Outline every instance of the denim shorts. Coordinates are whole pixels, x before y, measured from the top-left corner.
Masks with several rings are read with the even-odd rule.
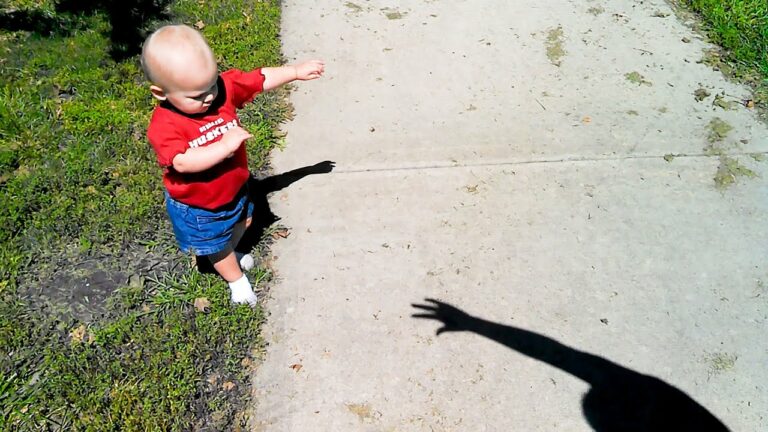
[[[166,207],[175,235],[178,244],[182,251],[189,252],[202,256],[209,255],[225,250],[229,245],[234,226],[253,214],[254,206],[249,197],[245,186],[232,202],[215,210],[208,210],[188,205],[173,199],[165,192]]]

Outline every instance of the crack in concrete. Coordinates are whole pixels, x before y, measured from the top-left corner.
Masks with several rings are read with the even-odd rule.
[[[662,159],[666,156],[671,154],[676,159],[715,158],[719,158],[721,154],[715,155],[703,153],[687,154],[677,154],[669,153],[664,155],[633,155],[610,157],[569,157],[553,159],[545,159],[514,161],[469,163],[463,164],[440,164],[420,166],[404,166],[400,167],[335,170],[328,174],[351,174],[371,172],[385,172],[442,169],[482,167],[513,166],[542,164],[575,163],[608,162],[624,161],[625,160]],[[740,152],[724,153],[723,156],[742,156],[761,155],[768,156],[768,151],[759,151],[755,152]]]

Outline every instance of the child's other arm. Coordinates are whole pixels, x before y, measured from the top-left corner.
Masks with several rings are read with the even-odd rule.
[[[268,91],[295,80],[301,80],[303,81],[316,79],[322,76],[324,72],[324,62],[317,60],[312,60],[296,65],[289,65],[278,67],[266,67],[261,69],[265,79],[263,86],[264,90]]]
[[[223,135],[221,140],[206,146],[191,148],[184,153],[178,154],[172,161],[173,167],[177,172],[184,173],[193,173],[207,170],[233,155],[243,142],[252,136],[246,131],[238,126],[229,130]]]

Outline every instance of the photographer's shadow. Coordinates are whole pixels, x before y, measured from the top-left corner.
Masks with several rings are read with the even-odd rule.
[[[109,52],[113,60],[122,61],[140,53],[143,41],[150,32],[150,26],[155,22],[171,19],[167,9],[172,0],[59,0],[54,2],[54,13],[40,8],[0,8],[0,29],[11,31],[33,31],[42,36],[61,35],[69,35],[84,25],[85,21],[76,17],[103,13],[109,24],[109,29],[105,36],[109,38],[110,44]]]
[[[515,327],[503,325],[472,316],[457,308],[434,299],[426,299],[427,304],[412,304],[420,312],[411,315],[415,318],[436,320],[444,325],[437,330],[437,335],[448,332],[469,331],[488,338],[530,357],[558,368],[588,383],[591,387],[582,400],[583,415],[596,432],[662,431],[694,431],[698,432],[713,431],[728,431],[727,427],[711,413],[682,391],[660,379],[631,370],[601,357],[569,347],[541,334]]]

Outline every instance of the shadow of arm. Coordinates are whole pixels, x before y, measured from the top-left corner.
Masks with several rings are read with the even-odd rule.
[[[335,166],[335,162],[331,161],[324,161],[313,165],[300,168],[281,174],[269,177],[265,179],[257,181],[257,187],[261,193],[267,194],[273,192],[278,191],[309,175],[318,174],[323,174],[331,172]]]
[[[429,304],[412,306],[426,312],[414,314],[414,318],[429,319],[440,321],[444,325],[436,331],[438,335],[446,332],[469,331],[485,337],[527,356],[558,368],[592,384],[610,379],[611,376],[618,376],[629,371],[622,367],[601,357],[577,350],[541,334],[512,326],[508,326],[481,319],[470,315],[461,310],[446,303],[431,299],[426,299]]]

